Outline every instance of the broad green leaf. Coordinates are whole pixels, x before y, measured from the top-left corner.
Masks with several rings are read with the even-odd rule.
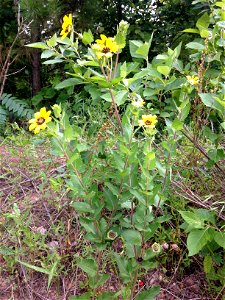
[[[129,282],[130,282],[130,281],[132,277],[132,275],[130,275],[130,274],[127,269],[128,269],[128,264],[129,264],[128,260],[124,257],[120,257],[117,253],[114,253],[115,259],[117,263],[119,269],[120,275],[123,280],[123,284],[124,282],[125,284]]]
[[[211,255],[206,255],[204,259],[204,263],[203,261],[204,267],[204,271],[206,274],[210,273],[210,272],[212,268],[212,261],[213,263]]]
[[[128,92],[126,90],[122,91],[124,90],[117,92],[115,96],[115,101],[118,106],[119,106],[125,103],[127,99]]]
[[[60,89],[61,89],[77,85],[81,84],[84,82],[80,79],[76,78],[71,78],[67,79],[61,82],[54,87],[59,90]]]
[[[183,128],[183,122],[181,121],[177,118],[173,121],[172,125],[172,129],[173,128],[176,130],[182,130]]]
[[[155,297],[159,294],[160,290],[160,286],[155,286],[145,291],[140,292],[135,298],[135,300],[153,300],[157,298]]]
[[[147,59],[149,50],[149,44],[145,42],[144,44],[139,47],[136,51],[136,54],[140,55],[144,58]]]
[[[79,212],[81,213],[90,212],[92,211],[91,207],[88,203],[84,202],[74,202],[70,205],[74,208]]]
[[[143,43],[142,41],[134,40],[130,40],[129,42],[130,52],[131,56],[137,58],[147,59],[149,49],[150,45],[150,40],[148,44],[147,42]]]
[[[207,243],[207,242],[211,240],[211,237],[208,232],[208,229],[204,229],[200,230],[196,229],[189,233],[187,240],[187,247],[189,251],[189,256],[192,256],[198,253]]]
[[[128,229],[127,230],[123,230],[121,234],[124,238],[128,244],[141,246],[142,240],[142,238],[140,232],[136,231],[137,230]]]
[[[214,239],[218,245],[224,248],[225,250],[225,232],[219,232],[215,231],[213,235]]]
[[[57,43],[57,35],[55,34],[51,37],[53,38],[51,38],[47,41],[47,45],[51,47],[55,47]]]
[[[190,225],[194,228],[197,229],[199,229],[204,228],[204,224],[197,214],[193,213],[195,212],[187,211],[179,211],[179,212],[184,220]]]
[[[89,28],[88,32],[84,32],[82,38],[82,42],[86,45],[91,44],[94,40],[94,38],[90,29]]]
[[[48,60],[42,63],[45,64],[47,65],[48,64],[54,64],[64,62],[64,60],[59,58],[55,58],[55,59]]]
[[[223,113],[225,112],[225,107],[223,106],[223,102],[222,104],[217,100],[216,99],[215,95],[211,94],[199,94],[200,97],[203,103],[207,106],[218,110]]]
[[[198,20],[196,24],[196,27],[199,29],[201,37],[203,38],[207,38],[209,35],[208,27],[210,23],[210,19],[209,16],[207,12],[205,12]]]
[[[168,76],[171,70],[172,69],[168,66],[157,66],[157,71],[165,76]]]
[[[45,43],[41,42],[38,42],[34,43],[26,45],[26,47],[36,48],[41,49],[49,49],[49,48]]]
[[[55,51],[51,50],[46,50],[42,52],[41,57],[42,59],[52,57],[54,54],[55,56]]]
[[[95,277],[97,274],[98,267],[96,261],[92,259],[83,259],[77,262],[77,266],[83,270],[85,272],[91,277]]]
[[[188,48],[196,50],[204,50],[205,49],[205,45],[202,44],[197,42],[191,42],[187,44],[186,43],[186,48]]]

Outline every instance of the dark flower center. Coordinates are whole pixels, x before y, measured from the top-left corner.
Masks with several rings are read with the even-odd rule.
[[[38,125],[42,125],[45,121],[46,120],[42,117],[37,119],[37,123]]]
[[[152,121],[148,120],[146,120],[145,123],[147,125],[151,125],[152,123]]]
[[[110,48],[106,47],[105,46],[102,50],[102,53],[106,53],[105,54],[109,52],[110,52]]]

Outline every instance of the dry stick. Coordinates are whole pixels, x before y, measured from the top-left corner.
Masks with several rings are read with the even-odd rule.
[[[202,146],[198,143],[196,139],[193,138],[187,133],[183,130],[181,132],[183,133],[185,137],[189,139],[202,154],[209,160],[210,160],[210,158],[207,153],[206,153],[204,148],[202,148]],[[225,173],[225,172],[216,162],[215,165],[224,175]],[[186,131],[188,131],[187,128],[184,127]]]
[[[215,300],[219,300],[219,298],[225,288],[225,283],[221,290],[216,297]]]

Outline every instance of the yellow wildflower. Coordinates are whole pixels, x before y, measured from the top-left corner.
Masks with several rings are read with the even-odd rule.
[[[100,35],[101,39],[97,39],[95,44],[92,45],[92,48],[96,53],[97,58],[100,59],[103,57],[105,57],[109,58],[113,56],[113,53],[116,53],[119,49],[119,47],[115,41],[114,38],[109,37],[108,39],[105,35],[102,34]]]
[[[34,115],[34,118],[30,120],[29,121],[30,126],[29,127],[29,131],[35,130],[34,131],[35,135],[36,134],[40,132],[40,130],[44,129],[48,126],[46,124],[52,120],[51,116],[50,118],[51,111],[46,111],[46,109],[44,106],[43,109],[42,107],[38,113],[37,111]]]
[[[199,83],[199,79],[198,76],[193,76],[195,75],[189,76],[190,75],[186,76],[187,80],[189,83],[189,84],[194,85],[198,84]]]
[[[67,15],[69,16],[65,15],[63,18],[62,30],[60,34],[61,36],[62,34],[62,38],[61,38],[62,40],[71,32],[73,27],[72,20],[72,14]]]
[[[144,101],[140,100],[134,100],[134,102],[133,100],[131,104],[136,108],[140,108],[144,106],[143,105],[146,103]]]
[[[139,125],[139,126],[143,126],[147,128],[154,129],[157,122],[157,116],[155,115],[151,115],[152,114],[148,115],[142,115],[142,120],[140,120],[138,121]]]

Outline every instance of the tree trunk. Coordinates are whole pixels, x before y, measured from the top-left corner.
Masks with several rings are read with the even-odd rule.
[[[42,85],[41,80],[41,54],[39,49],[32,49],[31,57],[32,69],[32,94],[33,96],[37,94],[41,89]],[[41,38],[40,25],[36,23],[38,22],[33,21],[31,24],[31,41],[32,43],[37,42],[41,40]]]

